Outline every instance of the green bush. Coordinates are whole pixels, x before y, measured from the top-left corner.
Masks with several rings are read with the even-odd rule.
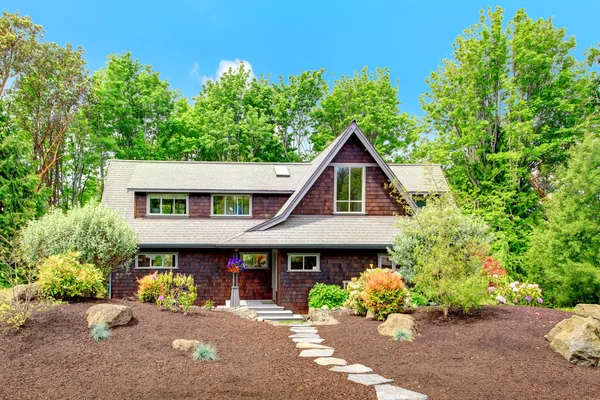
[[[364,285],[364,290],[361,297],[367,310],[372,312],[375,318],[379,320],[385,320],[390,314],[402,312],[405,307],[405,302],[408,298],[408,292],[400,275],[396,272],[389,269],[383,269],[381,273],[367,275]]]
[[[215,361],[219,360],[216,349],[213,345],[206,343],[198,343],[194,348],[192,355],[195,360],[200,361]]]
[[[90,336],[94,341],[107,340],[110,338],[111,333],[109,327],[106,323],[102,322],[100,322],[93,325],[90,330]]]
[[[214,301],[210,300],[206,300],[203,306],[204,309],[208,310],[212,310],[216,308]]]
[[[79,260],[83,263],[96,265],[101,271],[107,282],[109,273],[121,266],[127,267],[133,260],[137,251],[138,238],[135,231],[117,212],[102,205],[94,204],[89,204],[83,207],[74,208],[65,214],[61,210],[55,209],[38,220],[30,222],[22,231],[20,245],[27,260],[33,264],[40,264],[49,256],[71,252],[80,252]]]
[[[393,339],[397,341],[413,341],[414,337],[413,333],[405,329],[401,328],[397,328],[393,333]]]
[[[308,298],[308,304],[310,308],[319,308],[326,305],[330,308],[338,308],[343,306],[348,296],[348,292],[339,286],[337,285],[329,285],[321,283],[316,283],[310,291]]]
[[[421,307],[427,306],[429,304],[429,300],[421,293],[415,290],[411,290],[410,293],[410,304],[414,306]]]
[[[166,273],[160,273],[156,272],[145,276],[137,280],[138,286],[137,296],[140,301],[147,302],[155,302],[162,310],[179,311],[187,312],[194,303],[197,297],[193,275],[173,274],[172,270]]]
[[[56,255],[48,257],[39,267],[38,272],[38,281],[41,293],[50,297],[60,299],[80,297],[101,297],[105,296],[107,291],[104,283],[104,279],[101,271],[92,264],[81,264],[78,260],[79,253],[70,253],[63,255]]]

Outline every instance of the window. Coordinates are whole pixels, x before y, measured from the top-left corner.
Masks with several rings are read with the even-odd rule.
[[[187,215],[188,205],[188,196],[184,194],[148,194],[148,205],[149,215]]]
[[[143,254],[138,254],[136,260],[136,264],[135,268],[140,269],[178,269],[178,253],[145,253]]]
[[[381,268],[386,268],[395,270],[396,268],[396,264],[391,260],[389,255],[387,254],[379,254],[378,257],[378,267]]]
[[[244,262],[245,268],[250,269],[264,269],[268,268],[268,257],[267,253],[241,253],[242,259]]]
[[[364,189],[365,179],[364,167],[336,167],[335,194],[335,213],[364,213],[364,197],[365,193]]]
[[[251,216],[251,195],[212,195],[212,215],[217,216]]]
[[[320,271],[320,254],[288,254],[288,271],[294,271],[292,272],[303,271]]]

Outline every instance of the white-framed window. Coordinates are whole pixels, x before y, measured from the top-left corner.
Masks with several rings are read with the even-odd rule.
[[[288,272],[320,272],[320,254],[316,253],[288,253]]]
[[[211,204],[211,216],[252,216],[252,199],[251,195],[240,195],[218,194],[213,194]]]
[[[189,203],[189,196],[186,194],[171,194],[149,193],[147,196],[147,205],[148,215],[175,215],[184,216],[188,215]]]
[[[378,255],[378,268],[388,268],[394,270],[396,270],[396,265],[391,259],[389,255],[390,254],[382,253]]]
[[[365,197],[366,175],[364,166],[349,166],[335,166],[334,195],[335,213],[356,213],[365,214]]]
[[[178,269],[178,253],[139,253],[136,258],[135,269]]]
[[[240,253],[246,269],[266,269],[269,267],[268,260],[268,253],[264,252],[254,252],[250,253]]]

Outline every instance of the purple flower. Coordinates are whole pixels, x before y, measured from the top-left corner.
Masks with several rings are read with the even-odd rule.
[[[506,300],[503,296],[499,295],[496,298],[497,301],[501,303],[506,304]]]
[[[541,297],[537,297],[537,301],[540,305],[541,304],[543,303],[543,299]]]
[[[164,296],[162,295],[161,294],[158,298],[159,301],[163,301],[164,300]]]
[[[529,302],[532,301],[532,297],[528,295],[525,297],[525,300]]]

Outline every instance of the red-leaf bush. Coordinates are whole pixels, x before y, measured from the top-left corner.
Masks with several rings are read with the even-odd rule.
[[[366,308],[373,313],[376,319],[381,320],[385,320],[389,314],[402,312],[405,306],[405,302],[408,298],[409,292],[406,288],[401,276],[397,272],[390,270],[384,270],[376,274],[370,274],[366,279],[364,286],[364,290],[361,296]]]

